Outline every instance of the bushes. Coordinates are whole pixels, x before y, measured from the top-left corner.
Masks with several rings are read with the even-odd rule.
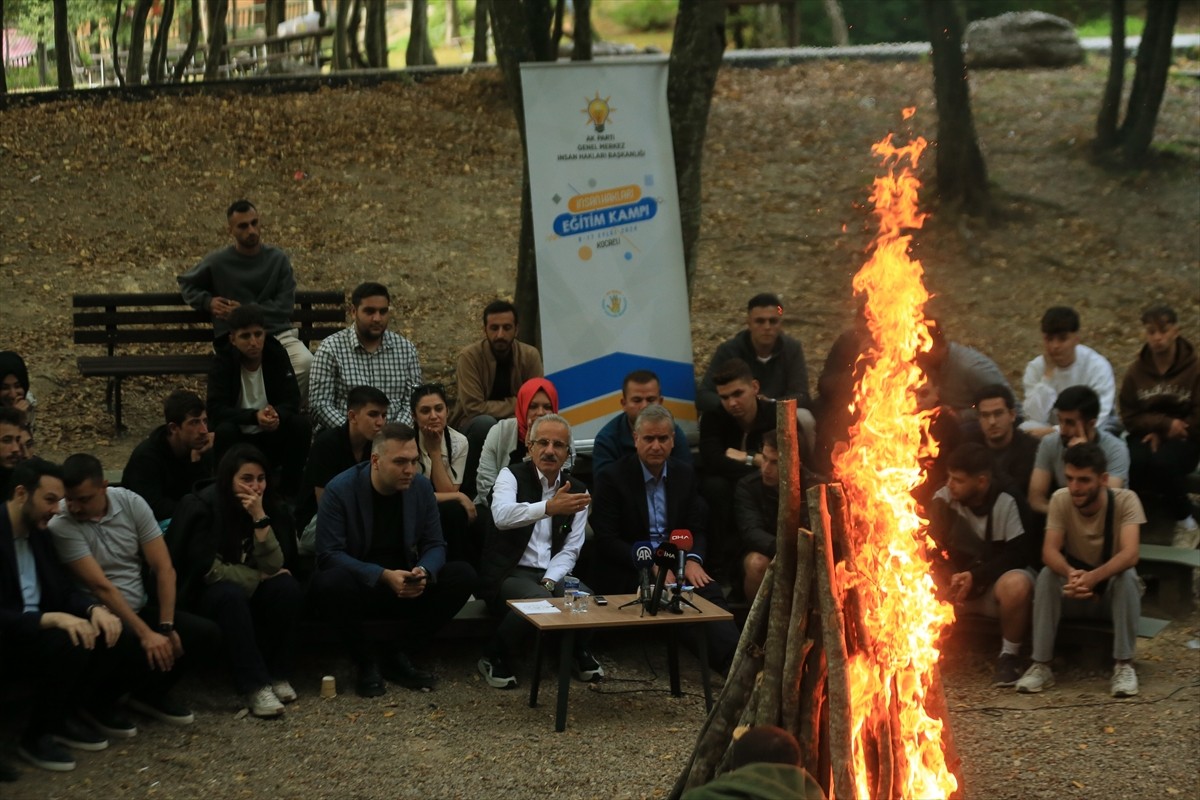
[[[674,27],[677,10],[677,0],[623,0],[607,10],[612,18],[628,30],[633,31],[657,31],[670,30]]]

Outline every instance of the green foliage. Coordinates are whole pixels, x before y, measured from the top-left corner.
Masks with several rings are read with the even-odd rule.
[[[1112,24],[1111,15],[1087,21],[1077,26],[1077,32],[1080,37],[1111,37],[1112,31]],[[1141,36],[1145,25],[1144,19],[1137,17],[1127,17],[1125,23],[1125,36]]]
[[[677,0],[609,0],[609,2],[596,2],[593,6],[593,14],[601,11],[600,6],[604,5],[603,12],[629,31],[657,31],[670,30],[674,27],[678,6]]]

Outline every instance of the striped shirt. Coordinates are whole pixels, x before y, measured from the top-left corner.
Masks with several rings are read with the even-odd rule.
[[[371,386],[384,392],[389,398],[388,421],[413,425],[409,400],[413,390],[423,382],[417,349],[409,340],[391,331],[385,331],[379,346],[374,352],[367,351],[360,342],[354,325],[325,338],[315,354],[309,377],[309,398],[310,410],[319,429],[336,427],[346,422],[346,406],[348,391],[357,386]]]

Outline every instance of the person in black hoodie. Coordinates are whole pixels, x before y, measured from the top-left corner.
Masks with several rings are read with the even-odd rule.
[[[251,713],[259,717],[279,716],[297,696],[289,681],[297,621],[302,607],[301,587],[286,565],[296,560],[296,535],[289,511],[269,487],[267,458],[252,445],[240,444],[230,449],[220,461],[215,482],[181,500],[165,538],[177,573],[177,605],[211,619],[221,628],[227,657],[237,690],[244,695]]]
[[[156,518],[164,528],[172,516],[178,502],[193,490],[196,483],[212,478],[214,467],[212,448],[213,438],[209,433],[204,401],[196,393],[177,389],[167,397],[163,403],[165,423],[152,431],[149,436],[134,449],[123,471],[122,485],[141,496],[150,506]]]
[[[243,305],[234,309],[228,316],[230,346],[216,353],[208,376],[207,405],[211,424],[216,433],[215,456],[218,460],[236,442],[250,443],[261,449],[275,466],[282,469],[282,488],[288,500],[294,500],[298,494],[312,436],[311,422],[301,412],[301,396],[286,348],[265,332],[262,309],[253,305]]]
[[[995,668],[994,686],[1013,686],[1022,674],[1019,651],[1029,629],[1036,572],[1031,567],[1040,548],[1039,537],[1027,532],[1028,510],[1017,491],[1010,489],[995,477],[992,455],[985,445],[967,442],[953,451],[947,460],[947,484],[936,492],[929,507],[930,533],[940,552],[935,557],[935,574],[947,599],[957,605],[960,611],[1000,618],[1003,647]]]

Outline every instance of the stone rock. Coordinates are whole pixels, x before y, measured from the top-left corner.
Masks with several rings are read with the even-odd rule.
[[[996,17],[974,21],[967,26],[964,37],[966,65],[970,68],[1063,67],[1081,63],[1085,55],[1076,31],[1068,20],[1039,11],[1008,12]]]

